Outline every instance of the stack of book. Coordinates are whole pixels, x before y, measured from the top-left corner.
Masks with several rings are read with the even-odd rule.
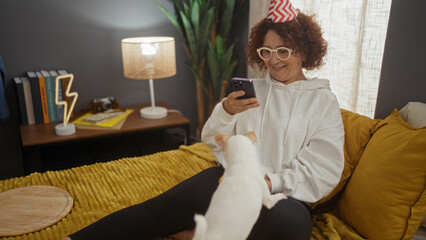
[[[126,120],[129,114],[130,114],[134,111],[132,109],[122,110],[116,109],[118,110],[111,110],[95,114],[91,113],[87,113],[72,122],[76,127],[78,129],[88,129],[101,130],[116,129],[120,129]]]
[[[66,70],[52,70],[50,71],[43,70],[39,71],[30,71],[26,73],[26,76],[13,78],[16,87],[20,114],[21,123],[22,125],[46,123],[63,121],[64,115],[64,109],[63,105],[56,105],[55,100],[56,78],[58,76],[69,74]],[[64,80],[59,82],[58,89],[58,101],[67,101],[69,107],[73,98],[67,97],[63,93],[66,89],[64,87],[68,85],[68,81]]]

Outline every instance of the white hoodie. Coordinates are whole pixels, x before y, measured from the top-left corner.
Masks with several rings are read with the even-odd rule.
[[[223,109],[222,102],[216,105],[212,114],[204,126],[202,133],[202,141],[212,147],[212,152],[216,157],[218,162],[226,168],[226,161],[221,148],[215,143],[214,136],[219,133],[228,135],[243,134],[254,130],[258,139],[256,146],[259,160],[264,172],[270,178],[272,185],[272,193],[280,192],[306,203],[313,203],[328,195],[339,182],[344,164],[343,146],[344,142],[344,130],[338,102],[335,96],[330,90],[329,81],[324,79],[315,79],[297,81],[286,85],[271,79],[268,73],[266,78],[254,80],[255,90],[260,106],[231,116]]]

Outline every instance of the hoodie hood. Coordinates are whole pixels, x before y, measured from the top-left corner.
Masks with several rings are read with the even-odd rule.
[[[268,72],[265,78],[266,82],[269,86],[269,90],[267,95],[265,107],[262,116],[260,126],[260,138],[264,137],[263,136],[263,132],[265,115],[269,104],[269,100],[271,95],[272,88],[285,88],[292,89],[297,91],[296,98],[292,107],[292,109],[289,122],[288,121],[287,130],[289,128],[299,99],[300,93],[306,91],[312,91],[320,89],[325,89],[330,90],[330,85],[329,80],[325,79],[311,78],[313,79],[295,81],[287,85],[273,79],[271,77],[270,73]],[[284,139],[282,145],[285,146],[287,139],[287,132]]]
[[[280,88],[289,88],[298,90],[303,91],[309,91],[313,90],[324,89],[331,90],[330,88],[330,84],[329,80],[325,79],[312,78],[312,79],[296,81],[286,85],[282,83],[271,78],[271,76],[269,72],[268,71],[265,78],[267,83],[275,88],[275,87]]]

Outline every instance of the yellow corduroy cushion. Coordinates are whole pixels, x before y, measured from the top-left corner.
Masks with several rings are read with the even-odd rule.
[[[145,156],[132,158],[126,158],[115,161],[100,163],[59,171],[50,171],[43,173],[36,173],[23,177],[8,179],[0,181],[0,192],[17,187],[32,185],[49,185],[56,186],[68,191],[74,199],[75,204],[70,214],[56,224],[52,226],[37,232],[8,238],[0,238],[2,240],[34,240],[59,239],[82,228],[108,214],[128,206],[144,201],[157,195],[178,183],[204,169],[218,165],[214,161],[214,157],[210,152],[210,147],[203,143],[197,143],[190,146],[181,146],[178,150],[167,151]],[[355,234],[353,230],[338,219],[332,214],[314,216],[312,236],[310,240],[364,239]],[[156,240],[172,240],[168,238],[156,238]]]
[[[337,203],[338,194],[344,187],[351,176],[357,163],[361,157],[365,147],[371,136],[382,124],[380,120],[374,119],[343,109],[341,109],[341,114],[344,126],[345,135],[344,152],[345,163],[341,178],[338,184],[329,195],[311,206],[316,209],[316,213],[331,211]]]
[[[338,215],[349,224],[354,227],[357,232],[371,240],[411,239],[417,230],[422,219],[426,212],[426,196],[425,192],[426,180],[426,127],[419,129],[413,128],[402,119],[397,109],[382,122],[386,123],[376,131],[368,143],[362,156],[338,203],[337,208]]]
[[[197,143],[190,146],[181,146],[180,149],[161,152],[155,154],[131,158],[125,158],[111,162],[99,163],[58,171],[50,171],[42,173],[34,173],[27,176],[0,181],[0,192],[19,187],[33,185],[47,185],[59,187],[69,192],[74,200],[74,205],[70,213],[59,222],[52,226],[37,232],[8,238],[0,238],[0,240],[49,240],[60,239],[76,231],[117,210],[139,203],[156,196],[184,180],[207,168],[217,165],[209,147],[202,143]]]

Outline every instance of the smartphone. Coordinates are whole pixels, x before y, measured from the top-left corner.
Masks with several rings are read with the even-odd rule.
[[[233,79],[232,77],[232,90],[235,91],[243,90],[245,93],[246,94],[237,98],[238,99],[243,99],[252,98],[256,98],[256,96],[253,84],[253,79],[243,78],[234,77]]]

